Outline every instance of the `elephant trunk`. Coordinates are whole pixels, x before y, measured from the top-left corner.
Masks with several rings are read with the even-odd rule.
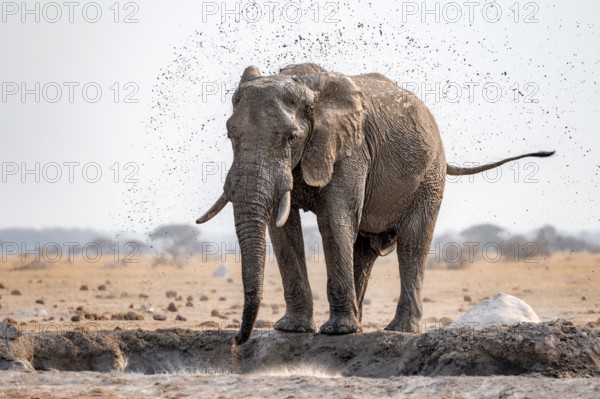
[[[260,194],[244,192],[238,201],[234,202],[234,213],[237,237],[239,242],[242,259],[242,277],[244,293],[244,303],[242,319],[240,330],[235,339],[236,344],[242,344],[248,340],[255,324],[262,299],[266,247],[265,234],[269,211],[268,204]]]
[[[273,221],[279,227],[284,225],[287,220],[291,206],[291,177],[279,170],[275,171],[267,165],[253,159],[253,162],[241,162],[230,170],[224,189],[227,197],[233,204],[236,232],[239,242],[242,259],[242,277],[244,292],[244,303],[241,326],[238,334],[235,338],[236,344],[242,344],[248,340],[255,324],[260,306],[262,295],[264,274],[266,243],[265,235],[267,223],[276,217]]]

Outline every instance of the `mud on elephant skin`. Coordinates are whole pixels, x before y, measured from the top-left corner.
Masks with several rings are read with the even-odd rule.
[[[197,223],[203,223],[211,219],[230,201],[233,205],[236,231],[241,249],[244,304],[241,328],[234,340],[239,344],[247,341],[255,323],[262,295],[265,257],[265,234],[268,229],[282,278],[287,312],[275,325],[277,330],[292,332],[314,332],[312,292],[308,280],[299,210],[315,212],[323,241],[327,273],[327,294],[330,307],[330,318],[319,330],[326,334],[347,334],[361,331],[362,304],[372,266],[378,256],[397,250],[401,282],[401,293],[394,318],[387,326],[388,330],[416,332],[422,315],[421,291],[424,265],[443,195],[446,175],[461,175],[477,173],[496,167],[506,162],[528,156],[549,157],[553,152],[540,152],[522,155],[475,168],[464,168],[447,165],[443,146],[435,119],[422,101],[379,73],[350,76],[327,71],[314,63],[285,66],[277,75],[262,76],[255,66],[246,67],[233,98],[233,112],[226,125],[235,158],[226,179],[222,196]]]

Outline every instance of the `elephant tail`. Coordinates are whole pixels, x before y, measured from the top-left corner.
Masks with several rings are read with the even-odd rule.
[[[487,164],[475,167],[460,167],[447,164],[447,174],[456,176],[476,174],[487,170],[495,168],[504,164],[508,162],[516,160],[527,157],[547,157],[551,156],[556,152],[552,151],[550,152],[542,151],[541,152],[531,153],[526,154],[508,158],[504,159],[500,161]]]

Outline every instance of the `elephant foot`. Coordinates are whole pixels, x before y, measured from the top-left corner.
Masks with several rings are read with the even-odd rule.
[[[282,318],[275,323],[274,329],[280,331],[284,332],[303,333],[315,333],[315,324],[312,318],[308,318],[305,316],[296,316],[286,313]]]
[[[395,331],[413,333],[420,333],[420,319],[405,317],[396,317],[383,329],[389,331]]]
[[[329,320],[320,328],[320,333],[330,335],[341,335],[362,332],[362,328],[357,318],[353,316],[331,316]]]

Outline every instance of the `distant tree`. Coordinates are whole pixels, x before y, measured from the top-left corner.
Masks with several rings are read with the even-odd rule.
[[[179,224],[161,225],[149,233],[150,240],[157,243],[159,251],[153,265],[164,264],[171,264],[181,266],[185,257],[201,251],[201,246],[198,240],[200,233],[198,229],[194,226]]]
[[[501,240],[500,234],[505,230],[498,226],[491,224],[480,224],[472,226],[461,231],[460,235],[467,241],[473,242],[477,242],[482,246],[488,243],[499,243]]]

